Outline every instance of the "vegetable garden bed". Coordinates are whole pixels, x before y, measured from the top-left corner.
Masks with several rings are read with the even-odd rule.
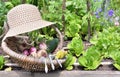
[[[23,69],[16,64],[14,63],[6,63],[4,67],[4,68],[11,67],[12,67],[12,70],[6,70],[8,71],[2,70],[0,72],[0,76],[3,77],[81,77],[79,76],[84,77],[97,77],[95,76],[100,77],[119,77],[120,75],[120,71],[116,71],[118,70],[114,68],[112,64],[112,61],[109,59],[104,60],[102,61],[100,66],[95,70],[90,71],[90,70],[87,71],[83,70],[83,67],[79,66],[78,63],[74,63],[74,69],[72,71],[68,71],[60,68],[60,69],[55,70],[57,71],[50,71],[50,72],[46,74],[45,72],[29,72]]]
[[[112,64],[113,64],[113,60],[111,59],[103,59],[100,64],[100,66],[96,69],[92,71],[103,71],[101,70],[110,71],[116,71],[118,70],[114,68]],[[5,65],[3,69],[5,69],[7,67],[12,67],[13,72],[15,70],[21,70],[19,71],[23,70],[25,70],[18,65],[18,64],[11,62],[11,58],[4,53],[2,52],[4,51],[0,50],[1,52],[0,51],[1,55],[4,55],[5,59],[7,62],[6,61]],[[77,62],[73,63],[73,67],[75,67],[72,69],[77,70],[84,71],[84,68],[81,66],[80,66],[78,62],[76,63]],[[84,42],[84,50],[85,50],[92,45],[88,42],[84,41],[83,44]],[[69,41],[65,41],[64,43],[64,47],[65,46],[69,43],[71,42]],[[63,48],[67,49],[69,48],[65,47]],[[64,70],[63,68],[62,70]]]
[[[91,71],[87,71],[83,70],[83,68],[79,66],[78,67],[78,63],[75,63],[74,66],[74,70],[70,71],[67,71],[63,69],[57,69],[56,71],[52,71],[46,74],[47,73],[41,72],[29,72],[21,68],[14,64],[14,68],[12,65],[12,69],[14,70],[10,71],[2,71],[1,69],[0,74],[0,76],[3,77],[81,77],[79,76],[84,77],[97,77],[95,76],[100,77],[119,77],[120,75],[120,71],[118,71],[114,68],[113,67],[111,64],[112,64],[110,60],[106,60],[106,61],[101,62],[101,64],[98,68],[98,69]],[[6,64],[6,66],[11,66],[8,64]]]
[[[56,71],[52,71],[46,74],[47,73],[41,72],[29,72],[21,68],[16,65],[13,67],[12,65],[12,69],[14,70],[10,71],[2,71],[1,69],[0,74],[0,76],[3,77],[81,77],[79,76],[84,77],[97,77],[95,76],[100,77],[119,77],[120,75],[120,71],[118,71],[112,67],[114,66],[111,65],[111,61],[109,60],[105,61],[103,61],[99,67],[98,68],[98,69],[91,71],[87,71],[83,70],[83,68],[79,66],[76,66],[79,64],[75,63],[74,66],[75,64],[74,69],[75,70],[69,71],[67,71],[63,69],[57,69]],[[8,64],[5,65],[8,66]]]
[[[63,65],[63,68],[59,68],[55,70],[51,71],[46,74],[45,72],[29,72],[20,67],[18,64],[14,63],[10,60],[13,60],[7,56],[3,53],[2,54],[3,58],[1,56],[0,59],[0,77],[97,77],[95,76],[102,77],[119,77],[120,73],[120,61],[120,22],[120,13],[119,5],[120,1],[118,0],[65,0],[41,0],[43,1],[37,0],[1,0],[0,3],[1,8],[0,9],[1,13],[0,14],[0,35],[6,33],[8,29],[5,26],[5,33],[3,30],[3,25],[5,20],[6,22],[6,15],[8,11],[16,6],[21,4],[24,3],[31,4],[37,6],[41,14],[43,19],[57,23],[54,26],[58,28],[57,30],[60,30],[61,34],[61,36],[63,36],[62,42],[65,41],[61,45],[63,44],[63,51],[68,51],[67,55],[58,53],[58,56],[61,55],[65,57],[61,59],[66,59],[66,61]],[[39,43],[44,40],[46,44],[49,43],[48,48],[46,46],[45,50],[46,50],[48,54],[51,54],[58,44],[58,40],[61,41],[57,37],[56,32],[51,28],[48,27],[38,30],[24,34],[22,34],[30,38],[28,43],[32,44],[33,47],[34,45],[37,49]],[[28,57],[31,57],[30,53],[27,54],[25,53]],[[19,43],[18,45],[17,44],[18,48],[20,47]],[[0,38],[0,43],[2,39],[3,38]],[[22,51],[20,54],[24,55],[23,54]],[[32,54],[32,58],[35,57]],[[5,58],[5,61],[2,60]],[[26,48],[29,50],[31,49]],[[60,51],[62,50],[57,50]]]

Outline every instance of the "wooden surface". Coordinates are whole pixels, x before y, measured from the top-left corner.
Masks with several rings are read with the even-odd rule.
[[[120,71],[84,71],[75,70],[71,71],[56,71],[47,73],[47,74],[43,72],[44,73],[38,72],[34,72],[33,74],[33,72],[19,71],[12,71],[10,72],[0,71],[0,77],[120,77]]]

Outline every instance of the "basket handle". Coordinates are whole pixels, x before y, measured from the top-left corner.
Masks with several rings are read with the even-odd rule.
[[[63,45],[63,36],[59,29],[54,25],[51,25],[52,28],[57,32],[59,36],[58,35],[59,41],[59,43],[57,47],[53,53],[56,53],[58,50],[62,49]]]

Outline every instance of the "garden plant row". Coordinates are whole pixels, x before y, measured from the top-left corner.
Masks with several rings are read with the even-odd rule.
[[[68,48],[66,56],[65,55],[66,54],[58,53],[63,56],[65,56],[66,60],[64,64],[63,63],[63,68],[70,70],[74,69],[73,67],[74,63],[78,62],[80,66],[84,68],[84,70],[94,70],[98,68],[101,64],[101,63],[104,59],[108,59],[112,60],[112,63],[114,67],[118,70],[120,70],[120,34],[119,19],[120,13],[119,5],[120,1],[116,0],[67,0],[22,0],[24,1],[18,0],[10,0],[3,2],[5,1],[0,0],[0,32],[1,36],[4,32],[3,27],[4,21],[6,21],[6,15],[9,10],[18,5],[24,3],[32,4],[38,7],[41,13],[43,19],[54,22],[56,22],[56,27],[61,31],[64,38],[64,41],[71,41],[65,46]],[[45,27],[45,28],[38,30],[26,33],[27,36],[30,37],[30,41],[32,41],[32,45],[36,47],[38,47],[39,42],[44,40],[48,46],[47,52],[50,53],[54,50],[58,43],[58,41],[56,33],[53,29],[49,27]],[[3,56],[0,56],[0,69],[2,69],[3,68],[6,61],[5,61]],[[84,48],[83,41],[88,41],[91,45],[85,51]],[[25,52],[24,54],[29,54]]]

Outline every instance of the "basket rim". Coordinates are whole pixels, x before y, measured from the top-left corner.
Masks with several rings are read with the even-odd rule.
[[[22,55],[24,54],[19,54],[10,49],[7,45],[6,42],[2,42],[2,47],[4,52],[5,52],[11,57],[16,58],[14,59],[19,59],[19,60],[27,62],[32,63],[44,64],[44,61],[39,59],[40,58],[35,58],[30,56]],[[66,60],[64,59],[59,59],[60,62],[64,62]],[[54,64],[55,62],[56,64],[56,60],[52,60]],[[47,64],[50,64],[50,61],[47,61]]]
[[[24,61],[32,62],[39,63],[43,63],[43,61],[39,61],[41,60],[33,57],[32,57],[21,54],[19,54],[15,52],[8,47],[6,41],[5,43],[5,39],[7,39],[7,37],[3,40],[2,41],[1,46],[4,52],[6,53],[11,57]],[[54,55],[58,50],[62,49],[63,45],[63,37],[61,33],[57,27],[54,26],[56,25],[51,25],[52,28],[57,32],[59,36],[58,35],[59,41],[58,45],[53,53]],[[48,63],[50,63],[49,61]],[[53,61],[54,63],[54,60]]]

